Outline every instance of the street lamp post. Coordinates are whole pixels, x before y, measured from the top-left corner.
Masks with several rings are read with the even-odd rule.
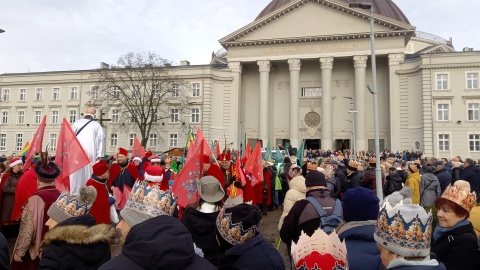
[[[354,8],[368,9],[370,12],[370,27],[371,35],[370,33],[371,43],[371,58],[372,72],[373,88],[372,95],[373,93],[374,111],[374,121],[375,143],[376,169],[375,168],[376,176],[376,186],[377,196],[382,204],[383,200],[383,189],[381,172],[380,163],[380,155],[379,132],[379,124],[378,117],[379,119],[378,110],[378,97],[376,75],[376,60],[375,47],[374,26],[373,9],[371,3],[352,3],[348,6]]]
[[[352,102],[350,103],[352,106],[350,111],[347,111],[352,114],[352,120],[346,120],[352,123],[352,136],[353,152],[354,160],[356,161],[356,148],[355,125],[355,115],[353,115],[359,111],[354,110],[354,102],[353,97],[343,97],[350,100]]]

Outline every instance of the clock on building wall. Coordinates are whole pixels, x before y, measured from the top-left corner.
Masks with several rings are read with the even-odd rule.
[[[311,111],[305,115],[305,123],[308,127],[313,128],[319,125],[321,120],[320,115],[317,113],[313,111]]]

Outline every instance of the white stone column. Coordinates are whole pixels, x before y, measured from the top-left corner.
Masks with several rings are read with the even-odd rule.
[[[301,59],[289,59],[288,61],[290,73],[290,110],[289,114],[290,118],[289,126],[290,136],[290,145],[293,147],[300,148],[299,137],[299,102],[300,92],[299,79],[301,64]]]
[[[366,96],[367,90],[365,81],[366,73],[366,69],[368,56],[354,56],[353,58],[354,62],[355,76],[354,103],[354,107],[357,112],[355,116],[355,125],[356,129],[355,131],[356,143],[357,151],[366,151],[368,147],[368,142],[366,136]]]
[[[397,150],[401,152],[402,151],[401,142],[401,113],[398,113],[401,111],[400,107],[401,103],[400,92],[400,83],[399,76],[395,73],[401,68],[400,63],[404,61],[404,53],[399,53],[397,54],[389,54],[388,58],[389,60],[389,89],[390,121],[390,147],[391,151],[396,152]]]
[[[242,66],[241,62],[228,62],[228,68],[232,71],[233,81],[231,85],[229,110],[224,110],[224,116],[225,122],[229,123],[228,127],[228,131],[229,141],[233,142],[236,149],[240,149],[240,144],[242,141],[243,136],[239,133],[241,132],[240,125],[240,113],[241,91],[241,86]]]
[[[321,119],[321,149],[334,149],[333,143],[332,104],[332,88],[331,90],[332,73],[334,58],[332,57],[326,57],[324,58],[320,58],[322,79],[322,106],[321,110],[322,114]]]
[[[263,143],[263,149],[267,146],[269,137],[268,130],[269,119],[268,114],[269,110],[269,85],[270,65],[270,61],[266,60],[262,61],[258,61],[257,63],[259,67],[260,79],[260,84],[259,107],[259,128],[258,126],[259,133],[259,137]]]

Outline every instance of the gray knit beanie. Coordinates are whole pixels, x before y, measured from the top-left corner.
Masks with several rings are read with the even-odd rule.
[[[387,201],[390,203],[391,207],[394,207],[401,202],[402,200],[404,204],[412,204],[412,191],[410,187],[403,187],[400,191],[396,191],[389,195],[385,198],[385,201],[389,200]]]

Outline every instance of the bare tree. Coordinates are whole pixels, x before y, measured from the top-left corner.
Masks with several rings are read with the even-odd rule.
[[[129,53],[120,57],[117,64],[110,67],[97,69],[91,74],[91,78],[96,82],[96,86],[91,89],[89,104],[103,109],[112,110],[111,126],[116,130],[139,130],[141,139],[141,143],[145,147],[151,133],[160,131],[162,127],[161,122],[169,120],[173,122],[181,122],[178,115],[187,109],[188,105],[190,85],[174,74],[174,70],[171,66],[171,62],[160,57],[155,52],[145,52],[143,53]]]

